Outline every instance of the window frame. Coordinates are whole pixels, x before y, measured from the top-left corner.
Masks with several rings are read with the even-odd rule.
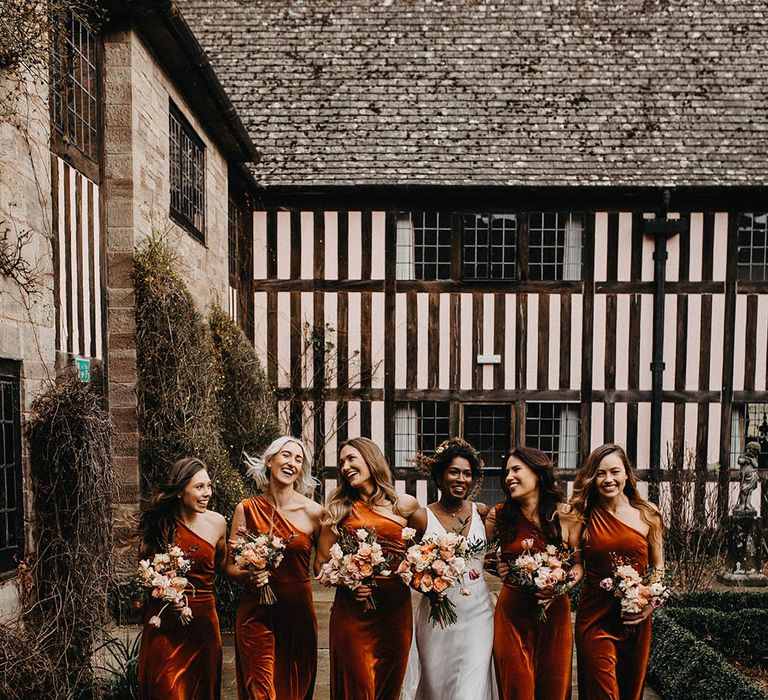
[[[541,450],[548,455],[558,469],[571,471],[577,468],[579,463],[579,447],[582,429],[579,409],[581,404],[575,402],[561,401],[525,401],[525,410],[524,439],[526,446],[534,447]],[[559,442],[562,438],[562,434],[545,436],[540,433],[534,439],[528,429],[529,420],[554,420],[554,418],[531,417],[528,409],[533,406],[541,406],[554,407],[559,406],[572,408],[576,416],[576,433],[574,443],[575,450],[563,451],[560,447]],[[541,447],[541,442],[544,437],[558,440],[558,448],[556,453],[545,450]],[[563,453],[573,455],[573,466],[561,464],[560,457]],[[561,426],[562,415],[557,416],[558,426]]]
[[[754,401],[737,403],[733,405],[731,415],[730,435],[729,468],[738,470],[739,466],[737,462],[739,456],[743,453],[748,441],[754,441],[760,443],[762,448],[764,444],[759,437],[759,428],[762,422],[761,416],[765,416],[768,424],[768,399],[764,402],[758,402]],[[768,450],[761,449],[758,460],[760,469],[768,469]],[[755,414],[756,418],[754,427],[750,418],[750,407],[755,407]],[[768,440],[764,445],[768,448]],[[741,442],[738,446],[734,443]]]
[[[736,279],[741,282],[768,282],[768,211],[754,211],[752,212],[739,212],[737,221],[736,262]],[[762,227],[763,241],[763,246],[755,246],[755,222],[756,218],[765,218],[765,223]],[[761,250],[763,259],[762,263],[753,261],[754,250]],[[741,242],[742,232],[749,232],[749,244],[743,246]],[[749,262],[742,262],[741,257],[744,250],[749,252]],[[761,271],[761,276],[753,276],[755,270]],[[749,216],[749,222],[746,221]]]
[[[50,145],[52,151],[95,182],[99,181],[99,168],[103,142],[102,73],[103,61],[103,45],[93,19],[86,19],[68,9],[64,27],[55,26],[51,29],[50,38],[51,45],[49,75],[50,81],[49,90]],[[85,150],[84,145],[78,143],[72,117],[71,106],[75,101],[75,83],[82,84],[74,77],[73,44],[70,40],[73,30],[72,23],[78,22],[81,31],[92,44],[94,54],[85,56],[93,70],[87,74],[94,90],[92,95],[85,89],[85,94],[92,98],[86,103],[94,109],[87,121],[75,110],[75,119],[81,119],[90,135],[90,149]]]
[[[454,279],[454,257],[455,218],[452,213],[439,210],[398,211],[397,218],[395,278],[400,281],[446,282]],[[435,232],[435,244],[418,243],[417,231],[420,227],[421,231],[430,230]],[[436,261],[424,261],[423,254],[428,248],[435,250]],[[435,266],[435,276],[423,276],[425,266]],[[407,244],[403,245],[401,238],[408,233],[407,228],[410,223],[410,251]],[[436,226],[425,226],[424,221],[426,216],[435,216]],[[439,260],[439,252],[442,249],[448,252],[448,260]],[[439,241],[441,233],[448,236],[447,243]],[[421,217],[421,225],[417,226],[416,217]],[[402,220],[407,216],[409,220],[409,224]],[[405,269],[409,269],[409,276],[405,276]],[[419,250],[422,254],[422,258],[419,262]],[[406,251],[407,255],[403,255],[402,251]]]
[[[479,284],[496,284],[503,282],[549,283],[554,282],[584,282],[584,253],[588,222],[587,213],[581,210],[511,210],[497,209],[493,210],[467,210],[450,212],[445,210],[401,211],[397,213],[396,256],[396,281],[443,282],[463,282]],[[445,218],[451,224],[437,227],[446,233],[450,227],[452,262],[448,276],[434,276],[424,276],[420,266],[432,264],[443,265],[447,271],[448,261],[433,263],[418,262],[418,250],[422,247],[417,242],[415,218],[431,215]],[[531,219],[534,215],[555,215],[557,224],[564,217],[562,245],[554,244],[555,262],[533,262],[542,269],[552,265],[559,274],[549,279],[531,279],[530,241]],[[468,262],[468,247],[478,248],[477,244],[469,245],[467,237],[467,217],[488,217],[488,242],[479,248],[487,250],[487,262],[478,264],[477,255],[472,262]],[[494,245],[492,237],[494,217],[515,219],[515,228],[510,244],[502,243],[501,250],[512,248],[511,260],[492,261]],[[578,219],[580,223],[578,245],[569,244],[568,236]],[[478,276],[476,270],[470,273],[469,266],[475,267],[483,263],[487,268],[488,276]],[[502,274],[493,274],[493,265],[502,265]],[[577,248],[579,253],[577,260],[568,261],[568,252],[573,256]],[[557,261],[557,250],[562,250],[562,261]],[[410,225],[410,245],[407,240],[409,234],[408,225]],[[573,275],[574,268],[578,268],[578,275]],[[408,216],[409,224],[404,221]]]
[[[202,244],[206,246],[206,203],[207,167],[206,146],[182,111],[173,101],[169,99],[169,132],[168,136],[169,148],[168,154],[169,174],[169,217]],[[181,133],[199,150],[201,179],[199,190],[201,199],[200,208],[201,227],[197,226],[193,220],[183,211],[174,205],[174,174],[175,168],[173,148],[173,124],[175,120]],[[178,161],[177,165],[179,174],[178,191],[178,198],[183,200],[185,169],[185,149],[179,146]],[[189,185],[194,189],[195,183]]]
[[[520,279],[518,268],[518,260],[520,248],[520,214],[516,212],[484,212],[464,212],[459,215],[459,231],[461,251],[461,268],[460,277],[462,281],[484,282],[515,281]],[[505,245],[495,247],[492,239],[494,228],[493,224],[495,219],[502,219],[512,218],[514,222],[514,229],[511,236],[513,242],[510,262],[505,259],[509,247]],[[468,245],[466,219],[473,216],[477,219],[487,216],[488,222],[488,238],[486,246]],[[469,247],[479,250],[485,248],[487,252],[487,259],[485,263],[488,269],[488,276],[468,275],[468,265],[479,266],[477,258],[469,264],[467,260],[467,251]],[[503,270],[507,267],[512,267],[512,277],[505,274],[493,275],[493,265],[501,265]],[[502,261],[494,263],[492,259],[494,247],[502,250]]]
[[[437,446],[451,435],[451,426],[450,403],[442,401],[416,400],[418,401],[399,401],[395,403],[394,418],[393,447],[394,469],[412,469],[417,465],[407,462],[407,458],[412,458],[421,453],[432,453]],[[398,417],[403,409],[415,409],[415,431],[406,437],[412,438],[415,446],[412,455],[410,449],[405,451],[406,456],[401,461],[400,456],[404,451],[398,449],[398,439],[404,435],[398,432],[399,422]],[[423,429],[423,420],[446,421],[447,432],[441,435],[436,432],[426,433]],[[427,403],[436,408],[445,406],[445,415],[430,415],[425,418],[423,409]],[[425,446],[423,439],[426,434],[434,439],[435,445]]]
[[[25,551],[24,510],[23,482],[24,478],[21,427],[21,387],[20,362],[0,358],[0,382],[12,384],[11,409],[13,414],[12,419],[12,432],[14,443],[13,448],[15,459],[15,497],[17,505],[15,509],[15,517],[17,537],[17,542],[12,546],[0,551],[0,579],[11,575],[15,572],[18,559],[23,557]],[[4,407],[0,406],[0,425],[4,425]],[[5,490],[7,483],[3,477],[2,482]],[[0,522],[0,528],[5,524],[3,518]],[[2,392],[0,392],[0,400],[2,400]]]

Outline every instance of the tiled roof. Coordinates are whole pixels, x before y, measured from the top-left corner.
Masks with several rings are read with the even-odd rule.
[[[488,185],[768,185],[768,4],[761,0],[180,0],[176,3],[200,41],[263,159],[253,170],[264,185],[429,184]]]

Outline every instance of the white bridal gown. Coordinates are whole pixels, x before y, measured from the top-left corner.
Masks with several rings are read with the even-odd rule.
[[[419,594],[420,602],[414,609],[414,635],[400,700],[496,700],[497,696],[492,659],[493,633],[493,607],[487,586],[482,575],[483,559],[479,557],[468,561],[469,568],[481,572],[481,576],[472,582],[466,574],[465,583],[472,594],[468,596],[459,595],[459,585],[449,588],[448,596],[455,605],[458,618],[456,623],[443,629],[428,621],[429,599]],[[478,540],[486,541],[484,526],[474,503],[472,503],[472,519],[467,539],[471,542]],[[428,506],[426,535],[445,534],[445,530]]]

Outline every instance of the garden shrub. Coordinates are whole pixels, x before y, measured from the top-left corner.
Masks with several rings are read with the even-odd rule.
[[[232,464],[244,473],[242,453],[257,454],[279,435],[276,414],[274,393],[253,347],[243,332],[224,310],[214,304],[209,315],[209,324],[217,378],[215,395],[220,419],[221,435]]]
[[[232,465],[221,434],[221,421],[216,397],[217,377],[209,330],[190,293],[174,269],[174,259],[163,242],[156,238],[148,238],[137,251],[135,261],[136,323],[139,425],[141,432],[140,465],[144,488],[146,493],[165,481],[168,468],[185,455],[199,457],[207,465],[213,486],[211,508],[229,517],[246,492],[241,475]]]
[[[107,620],[107,597],[112,576],[113,528],[113,504],[116,482],[111,463],[112,422],[103,405],[103,396],[97,387],[69,377],[36,398],[32,406],[32,416],[27,425],[30,454],[32,504],[36,551],[19,566],[23,629],[3,626],[0,632],[0,698],[55,698],[90,697],[93,693],[92,651]]]
[[[671,619],[728,657],[747,663],[766,665],[768,661],[768,609],[743,609],[738,612],[726,612],[703,608],[670,608],[666,612]]]
[[[703,590],[685,593],[671,597],[667,603],[667,607],[686,607],[705,608],[727,612],[735,612],[745,608],[759,608],[768,611],[768,593],[762,592],[745,592],[714,590]]]
[[[41,642],[41,635],[31,628],[20,625],[0,624],[0,698],[7,700],[29,700],[29,698],[56,698],[60,687],[56,682],[56,670],[46,648]]]
[[[768,694],[746,679],[716,651],[676,622],[664,611],[658,611],[653,618],[653,638],[648,670],[649,681],[653,687],[666,700],[760,700],[768,700]]]

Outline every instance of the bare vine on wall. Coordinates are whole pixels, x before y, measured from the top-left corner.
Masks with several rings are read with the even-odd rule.
[[[24,230],[14,237],[12,237],[10,228],[6,227],[0,233],[0,275],[13,281],[19,289],[29,296],[40,293],[40,280],[37,270],[29,261],[25,255],[25,248],[30,242],[33,236],[33,230]],[[0,221],[0,228],[5,223]]]
[[[69,14],[74,13],[95,23],[101,20],[102,11],[97,0],[51,0],[44,2],[37,0],[4,0],[0,17],[0,71],[31,75],[36,78],[47,80],[49,60],[49,39],[51,31],[65,27]]]

